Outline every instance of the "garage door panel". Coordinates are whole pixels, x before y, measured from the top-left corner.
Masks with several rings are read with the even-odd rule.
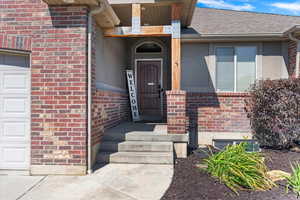
[[[28,81],[28,77],[27,73],[17,73],[19,74],[13,73],[3,73],[3,88],[4,90],[9,89],[19,89],[27,91],[28,87],[27,83]]]
[[[29,129],[30,131],[29,125],[29,121],[4,121],[3,123],[2,121],[1,131],[3,134],[3,139],[5,139],[7,141],[18,141],[22,140],[26,142],[28,139],[29,141]]]
[[[30,76],[28,72],[20,73],[13,73],[3,72],[2,75],[2,83],[0,87],[1,89],[1,93],[4,94],[13,94],[11,93],[26,94],[26,96],[29,92],[30,88],[29,82],[29,78]],[[0,76],[1,78],[1,73]]]
[[[14,144],[8,145],[10,144],[5,144],[1,146],[2,160],[2,164],[1,168],[4,169],[21,169],[28,168],[29,162],[29,154],[28,156],[29,149],[28,145],[22,144]]]
[[[27,97],[3,97],[2,106],[3,109],[2,116],[8,118],[6,117],[11,117],[22,118],[27,117],[29,112],[29,101]]]

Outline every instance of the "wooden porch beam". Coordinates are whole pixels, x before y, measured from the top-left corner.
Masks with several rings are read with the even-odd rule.
[[[140,31],[141,32],[137,33],[133,31],[133,27],[117,27],[106,29],[103,30],[104,37],[149,37],[154,36],[152,37],[163,36],[170,36],[172,33],[172,26],[142,26],[140,27]]]
[[[180,85],[181,85],[181,39],[181,25],[180,21],[181,15],[182,5],[177,3],[176,4],[172,4],[172,33],[171,50],[172,64],[171,68],[172,74],[172,90],[179,90],[181,89]]]
[[[132,33],[136,33],[137,34],[141,32],[141,5],[139,4],[132,4]]]

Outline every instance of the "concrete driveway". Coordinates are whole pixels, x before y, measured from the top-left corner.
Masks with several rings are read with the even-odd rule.
[[[40,177],[26,176],[0,175],[0,199],[11,200],[63,200],[145,200],[159,200],[170,185],[173,174],[173,166],[169,165],[158,165],[124,164],[108,164],[91,175],[83,176],[52,176]]]

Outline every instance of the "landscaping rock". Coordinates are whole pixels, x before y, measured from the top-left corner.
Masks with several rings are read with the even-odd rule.
[[[198,164],[195,166],[202,170],[205,170],[209,167],[205,164]]]
[[[283,180],[287,179],[285,178],[291,176],[291,174],[280,170],[273,170],[268,172],[267,173],[268,177],[273,181],[275,182]]]
[[[293,153],[294,152],[300,153],[300,147],[297,146],[290,149]]]

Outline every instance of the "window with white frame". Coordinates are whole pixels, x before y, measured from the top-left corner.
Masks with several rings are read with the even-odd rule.
[[[247,90],[251,84],[255,82],[256,76],[256,58],[257,50],[255,46],[237,46],[233,47],[216,47],[216,87],[217,91],[230,92],[243,92]]]

